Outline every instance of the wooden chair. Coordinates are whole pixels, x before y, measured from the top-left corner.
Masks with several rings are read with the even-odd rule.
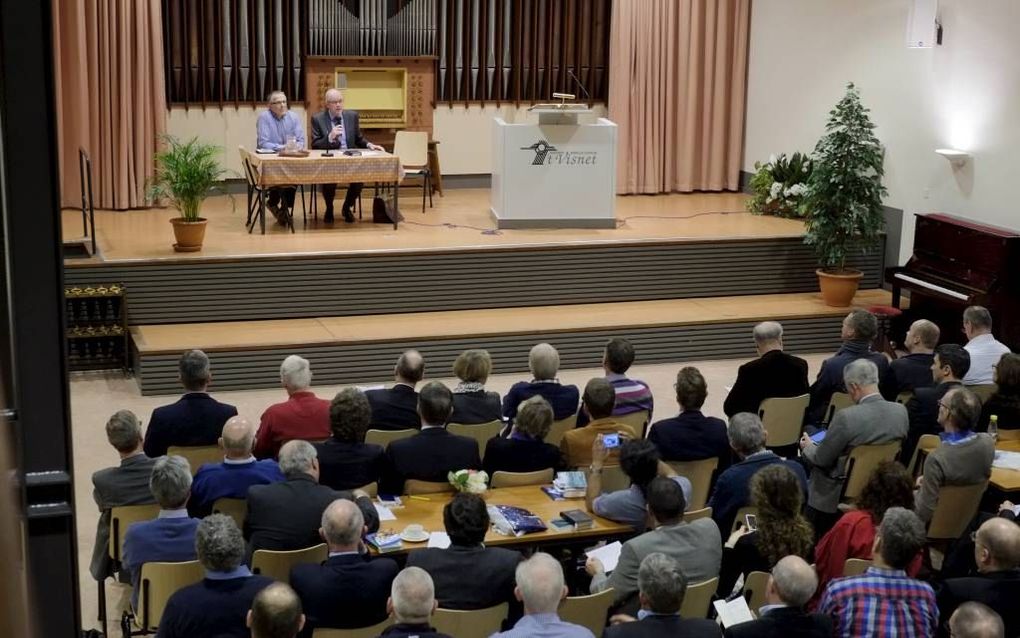
[[[854,403],[846,392],[834,392],[830,399],[830,401],[825,413],[825,417],[824,421],[826,424],[831,423],[832,419],[836,412],[854,405]]]
[[[745,519],[747,515],[757,515],[757,508],[752,506],[745,506],[738,510],[731,527],[730,533],[735,532],[741,523],[745,523]],[[724,538],[723,542],[725,542]]]
[[[682,604],[680,611],[681,618],[706,618],[711,604],[712,599],[718,587],[719,577],[714,577],[712,579],[688,586]]]
[[[138,609],[135,614],[134,621],[135,626],[144,632],[152,632],[156,631],[169,598],[181,588],[200,582],[204,577],[204,568],[197,560],[184,562],[152,562],[142,564],[139,584]]]
[[[377,638],[384,631],[394,623],[393,617],[390,617],[380,623],[369,627],[353,629],[339,629],[319,628],[314,630],[312,634],[313,638]]]
[[[122,558],[124,538],[128,529],[131,524],[155,519],[159,515],[160,507],[156,504],[147,504],[143,505],[123,506],[110,508],[110,531],[107,550],[115,570],[121,570],[120,562]],[[98,619],[102,622],[103,636],[107,635],[107,614],[105,588],[106,579],[98,580]]]
[[[252,572],[286,583],[289,582],[289,576],[292,566],[300,564],[320,564],[328,559],[328,548],[325,542],[312,547],[290,551],[276,551],[260,549],[253,553],[251,564]]]
[[[1020,440],[1020,427],[1015,429],[998,429],[998,441],[1013,441]]]
[[[378,494],[378,482],[373,482],[360,487],[355,489],[359,489],[367,493],[370,497],[375,498]]]
[[[243,529],[244,521],[246,517],[247,507],[246,499],[228,498],[220,498],[213,503],[212,512],[224,514],[230,516],[235,522],[239,529]]]
[[[990,384],[984,384],[966,385],[965,387],[975,393],[983,404],[987,402],[990,397],[997,391],[997,384],[994,383]]]
[[[630,478],[625,474],[620,465],[608,465],[604,467],[602,477],[602,490],[605,492],[610,492],[628,489],[631,484]]]
[[[685,522],[691,522],[703,518],[711,518],[712,512],[712,507],[703,507],[703,508],[692,510],[687,510],[684,514],[683,518]]]
[[[558,613],[561,620],[583,626],[589,629],[597,638],[601,636],[608,620],[608,613],[614,599],[614,589],[610,587],[596,594],[577,596],[568,596],[561,602]]]
[[[842,574],[844,577],[851,576],[856,576],[862,574],[872,565],[873,561],[869,559],[850,558],[845,561]]]
[[[487,638],[493,634],[499,632],[503,621],[507,618],[508,610],[508,603],[503,603],[484,609],[467,611],[461,610],[437,609],[432,616],[432,624],[438,632],[459,638]]]
[[[465,424],[451,423],[447,425],[447,429],[450,433],[463,436],[474,439],[477,442],[479,450],[479,458],[483,458],[486,445],[489,440],[499,435],[505,424],[500,419],[486,423],[469,425]]]
[[[921,454],[926,455],[941,445],[941,440],[939,436],[934,434],[924,434],[919,439],[907,468],[908,474],[915,477],[919,472],[919,467],[923,467]]]
[[[866,445],[857,446],[851,450],[846,466],[843,485],[840,500],[853,500],[857,499],[873,472],[882,461],[889,460],[895,460],[899,453],[901,446],[901,441],[897,440],[882,444]]]
[[[754,571],[747,574],[744,584],[742,594],[752,612],[757,615],[759,608],[765,604],[765,595],[767,586],[770,576],[769,572],[758,571]]]
[[[650,414],[648,410],[642,410],[622,415],[614,415],[612,418],[618,422],[630,425],[634,431],[640,434],[643,439],[645,437],[650,418]]]
[[[554,471],[551,467],[547,469],[530,472],[519,472],[495,471],[491,479],[490,486],[492,488],[539,485],[545,485],[551,483],[554,477]]]
[[[184,457],[189,463],[192,475],[194,476],[202,465],[208,463],[221,463],[224,458],[224,451],[218,446],[214,445],[212,446],[172,446],[168,448],[167,455],[176,455]]]
[[[797,444],[800,438],[804,416],[810,400],[808,393],[794,397],[786,398],[766,398],[759,405],[758,414],[767,433],[766,448],[779,447]]]
[[[544,440],[546,442],[559,447],[565,433],[576,428],[576,413],[564,419],[554,421],[549,431]]]
[[[386,449],[391,442],[411,437],[418,433],[418,430],[414,429],[388,430],[369,429],[366,433],[365,439],[365,443],[379,445]]]
[[[425,213],[425,200],[427,191],[430,209],[432,205],[432,195],[431,191],[432,177],[428,164],[428,132],[397,131],[394,140],[393,154],[399,158],[406,176],[419,175],[423,178],[422,207],[422,213]]]
[[[718,457],[713,457],[707,459],[683,462],[673,461],[667,463],[679,474],[688,479],[692,485],[691,502],[687,504],[689,509],[699,509],[704,507],[708,499],[713,474],[718,465]]]
[[[427,481],[412,479],[406,479],[403,492],[407,495],[444,493],[455,491],[455,488],[448,482],[441,481],[437,482]]]
[[[898,393],[895,402],[905,406],[914,396],[914,392],[909,390]]]
[[[988,480],[977,484],[964,486],[955,486],[945,485],[940,488],[938,496],[938,501],[928,527],[927,537],[930,541],[949,540],[954,540],[960,537],[977,512],[982,497],[988,485]]]

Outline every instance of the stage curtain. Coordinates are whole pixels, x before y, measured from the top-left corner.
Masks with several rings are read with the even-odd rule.
[[[647,193],[738,190],[742,153],[751,0],[614,0],[610,44],[609,117],[618,124],[617,189],[618,193]]]
[[[80,203],[78,151],[80,145],[90,154],[93,166],[93,191],[97,208],[120,209],[145,207],[144,190],[154,170],[153,158],[159,137],[165,131],[166,115],[160,0],[52,0],[55,80],[57,101],[58,143],[62,206],[77,207]]]

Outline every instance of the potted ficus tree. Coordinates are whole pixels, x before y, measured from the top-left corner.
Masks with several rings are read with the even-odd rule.
[[[156,169],[148,190],[149,199],[165,199],[182,214],[170,220],[174,230],[175,239],[174,250],[180,252],[194,252],[201,249],[208,220],[199,216],[202,202],[215,190],[223,192],[219,182],[227,172],[219,164],[220,146],[200,142],[196,137],[184,143],[172,136],[163,136],[164,148],[155,155]]]
[[[863,251],[872,247],[883,227],[882,201],[887,192],[882,183],[884,151],[873,131],[874,127],[853,83],[848,83],[845,95],[829,114],[826,132],[816,145],[812,156],[813,166],[801,204],[805,215],[806,243],[813,245],[819,262],[817,273],[823,299],[828,306],[848,307],[856,292],[862,275],[861,271],[846,267],[847,255],[854,251]]]

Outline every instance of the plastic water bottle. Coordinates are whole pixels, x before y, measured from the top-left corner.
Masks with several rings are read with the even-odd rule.
[[[993,438],[993,440],[997,441],[998,429],[998,419],[997,415],[992,414],[990,417],[987,433]]]

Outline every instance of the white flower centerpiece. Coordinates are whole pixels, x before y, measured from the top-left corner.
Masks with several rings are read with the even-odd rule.
[[[790,218],[798,218],[804,215],[801,204],[803,197],[807,190],[807,183],[813,171],[813,161],[806,155],[797,152],[788,158],[785,154],[771,155],[767,163],[755,162],[755,172],[749,183],[753,195],[746,205],[749,211],[758,214],[767,214]]]
[[[448,473],[448,481],[457,491],[475,494],[483,494],[487,491],[489,478],[488,474],[484,471],[464,469]]]

